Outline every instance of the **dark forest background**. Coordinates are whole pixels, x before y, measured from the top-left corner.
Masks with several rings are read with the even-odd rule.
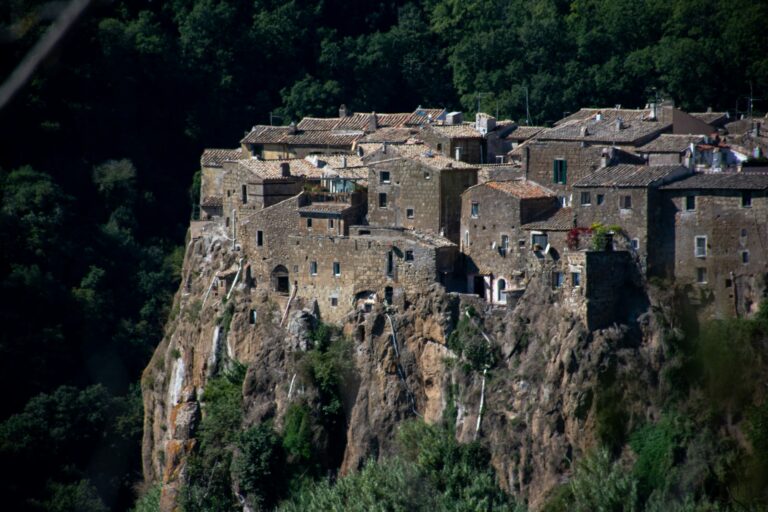
[[[6,470],[0,488],[6,510],[81,510],[126,509],[134,500],[133,486],[140,480],[141,405],[137,381],[161,334],[177,283],[194,195],[191,187],[203,147],[234,147],[252,124],[269,123],[271,112],[282,125],[306,115],[335,115],[341,102],[358,111],[409,112],[418,105],[488,113],[525,121],[527,92],[531,124],[546,124],[584,106],[641,107],[657,94],[674,99],[683,109],[746,111],[752,93],[756,110],[765,109],[768,96],[768,2],[751,0],[449,0],[402,1],[140,0],[94,3],[28,83],[0,113],[0,390],[0,463]],[[7,77],[49,25],[58,5],[36,0],[6,0],[0,9],[0,77]]]

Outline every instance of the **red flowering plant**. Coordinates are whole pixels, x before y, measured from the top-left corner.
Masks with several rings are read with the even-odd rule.
[[[593,229],[585,227],[575,227],[568,232],[567,237],[566,243],[569,250],[578,250],[580,243],[580,238],[584,235],[591,235]]]

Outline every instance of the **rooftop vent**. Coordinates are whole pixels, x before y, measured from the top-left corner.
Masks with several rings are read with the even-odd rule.
[[[373,132],[378,128],[376,113],[372,112],[369,117],[368,124],[368,131]]]
[[[341,104],[339,108],[339,117],[342,118],[346,117],[349,115],[345,104]]]
[[[623,120],[621,117],[618,117],[615,121],[615,127],[617,131],[619,131],[625,128]]]

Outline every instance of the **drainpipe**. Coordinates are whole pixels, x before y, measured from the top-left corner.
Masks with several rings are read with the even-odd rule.
[[[235,250],[236,246],[236,233],[237,235],[236,226],[237,219],[236,216],[237,210],[233,208],[231,213],[232,223],[232,249]]]

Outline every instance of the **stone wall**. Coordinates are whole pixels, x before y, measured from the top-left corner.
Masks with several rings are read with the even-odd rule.
[[[693,305],[702,309],[707,316],[726,317],[754,312],[765,294],[765,277],[768,270],[767,252],[768,242],[768,199],[764,194],[752,193],[752,207],[746,208],[741,206],[741,191],[693,191],[665,190],[662,194],[664,223],[667,227],[659,241],[659,256],[666,277],[674,277],[675,282],[688,291],[689,298]],[[695,251],[696,236],[706,236],[706,257],[697,257]],[[686,211],[685,196],[696,194],[694,211]]]
[[[592,173],[599,168],[602,149],[606,146],[588,146],[584,147],[578,142],[559,142],[547,141],[545,142],[533,142],[527,145],[523,153],[522,165],[527,178],[553,190],[560,196],[566,197],[568,204],[571,204],[571,185],[580,179]],[[566,184],[554,183],[553,168],[555,159],[565,159],[567,163],[567,177]],[[577,200],[574,195],[573,201]]]

